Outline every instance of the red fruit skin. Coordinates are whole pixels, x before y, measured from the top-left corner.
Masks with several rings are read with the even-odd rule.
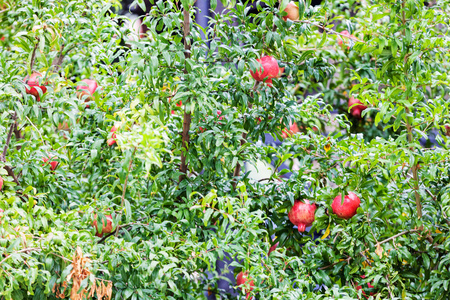
[[[344,197],[344,201],[342,205],[341,204],[341,195],[336,196],[333,201],[332,205],[333,213],[334,213],[339,217],[345,219],[349,219],[353,217],[356,213],[357,209],[360,205],[360,200],[358,196],[352,192],[350,192]]]
[[[361,112],[367,108],[367,106],[363,105],[361,101],[353,97],[350,97],[348,102],[348,106],[350,109],[350,113],[356,118],[361,118]],[[358,105],[355,105],[356,104]],[[354,105],[356,106],[353,106]]]
[[[97,224],[97,214],[94,215],[94,220],[92,226],[95,228],[96,232],[96,236],[101,238],[105,233],[108,234],[112,232],[112,216],[110,215],[106,215],[106,225],[105,226],[105,221],[103,218],[102,221],[102,232],[98,232]]]
[[[294,134],[299,132],[300,131],[296,123],[292,123],[294,124],[291,124],[289,130],[286,129],[286,128],[282,131],[282,135],[284,139],[285,139],[290,136],[294,135]]]
[[[85,95],[90,97],[86,98],[85,102],[87,102],[91,100],[91,97],[97,89],[98,85],[96,81],[91,79],[84,79],[80,81],[86,84],[81,84],[76,87],[77,91],[79,91],[80,98],[81,97]]]
[[[447,136],[450,136],[450,125],[445,125],[446,133]]]
[[[271,252],[275,251],[277,247],[279,244],[279,242],[277,242],[277,243],[271,246],[268,252],[268,256],[270,256]]]
[[[50,165],[50,169],[53,171],[57,168],[58,164],[58,162],[56,161],[52,161],[48,164]],[[47,158],[44,157],[43,159],[44,163],[43,166],[48,162],[51,157]]]
[[[116,142],[116,133],[115,133],[117,129],[117,127],[115,126],[113,126],[110,131],[111,132],[112,132],[111,138],[107,140],[108,147],[109,146],[111,146],[115,144]]]
[[[311,226],[315,219],[315,215],[316,205],[314,204],[309,204],[309,200],[304,200],[304,202],[297,200],[289,212],[288,217],[291,222],[298,227],[298,232],[304,232],[307,226]]]
[[[367,283],[369,289],[370,288],[374,288],[374,286],[373,286],[369,283]],[[366,295],[365,291],[363,289],[362,293],[367,299],[368,297]],[[360,290],[363,288],[360,286],[358,286],[357,285],[356,290]],[[376,294],[374,292],[369,292],[371,293],[368,295],[372,296]],[[364,275],[359,276],[364,279],[365,279],[366,276]]]
[[[288,3],[284,11],[287,13],[287,16],[282,17],[284,21],[288,21],[286,20],[289,19],[293,21],[295,21],[299,20],[299,9],[297,5],[292,1]]]
[[[350,38],[356,38],[355,36],[350,34],[347,30],[346,30],[339,32],[344,36]],[[343,39],[342,37],[338,37],[337,41],[338,45],[342,46],[344,43]],[[348,44],[347,40],[346,42],[345,40],[345,44]],[[348,50],[351,47],[347,47]]]
[[[0,175],[0,191],[1,191],[3,186],[3,182],[4,182],[2,177]]]
[[[277,60],[271,56],[265,56],[257,60],[261,65],[261,67],[255,72],[250,71],[251,74],[254,79],[258,81],[264,81],[265,77],[267,79],[266,80],[277,77],[279,73],[279,68]]]
[[[250,295],[250,292],[253,290],[254,286],[254,281],[250,278],[248,278],[248,273],[246,272],[240,272],[237,277],[236,280],[236,284],[242,291],[243,287],[240,287],[238,286],[245,285],[245,291],[248,291],[246,298],[247,299],[249,299]],[[249,281],[248,283],[246,282]]]
[[[111,146],[115,144],[116,142],[116,140],[112,138],[110,139],[108,139],[107,142],[108,146]]]
[[[39,73],[34,73],[29,77],[25,77],[24,81],[29,87],[28,89],[26,86],[26,93],[32,95],[37,99],[35,100],[40,101],[40,98],[38,90],[34,87],[38,87],[42,90],[42,94],[44,94],[47,92],[47,88],[44,86],[39,85],[39,78],[42,78],[42,75]]]

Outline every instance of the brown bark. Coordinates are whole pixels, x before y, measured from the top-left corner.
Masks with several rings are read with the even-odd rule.
[[[179,177],[179,182],[185,179],[188,167],[184,150],[182,149],[184,148],[186,152],[188,151],[190,138],[189,133],[191,121],[191,114],[185,110],[184,113],[183,125],[182,138],[182,144],[181,159],[180,172],[182,173]],[[185,58],[189,59],[191,55],[190,53],[191,47],[188,37],[190,34],[190,17],[189,10],[183,10],[184,22],[183,24],[184,28],[184,35],[183,33],[184,38]],[[184,74],[187,74],[187,70],[185,66]],[[187,99],[186,104],[190,102]]]

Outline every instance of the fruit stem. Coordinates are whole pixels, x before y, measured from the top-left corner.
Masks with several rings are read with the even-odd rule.
[[[179,183],[186,178],[187,169],[187,165],[185,153],[183,150],[184,147],[188,152],[189,141],[190,139],[189,133],[191,122],[191,116],[190,112],[186,111],[187,104],[185,107],[183,120],[182,143],[181,159],[180,172],[182,173],[179,177]],[[190,34],[190,17],[189,10],[185,9],[183,11],[184,22],[183,24],[184,30],[184,34],[183,32],[184,40],[185,56],[186,60],[190,57],[190,52],[191,46],[188,37]],[[187,74],[187,69],[185,65],[184,73]],[[186,104],[189,103],[189,98],[186,102]],[[187,61],[184,63],[187,64]]]

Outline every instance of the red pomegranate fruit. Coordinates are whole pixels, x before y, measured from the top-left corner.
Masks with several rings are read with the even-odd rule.
[[[85,101],[86,102],[90,101],[92,99],[91,97],[94,93],[98,87],[98,85],[96,81],[91,79],[84,79],[80,82],[84,84],[79,84],[76,88],[77,91],[80,98],[83,96],[88,96]]]
[[[102,220],[102,231],[100,232],[98,231],[97,222],[97,214],[94,215],[94,220],[92,226],[95,228],[96,232],[95,236],[102,238],[104,233],[108,234],[111,233],[113,228],[112,225],[112,216],[110,215],[106,215],[106,225],[103,217]]]
[[[374,286],[370,284],[372,283],[367,283],[369,289],[375,288],[374,287]],[[360,285],[356,287],[356,290],[360,290],[362,289],[362,285],[361,287]],[[364,290],[363,289],[362,294],[367,298],[368,298]],[[372,296],[376,294],[374,292],[369,292],[371,293],[368,295]],[[359,276],[363,279],[364,279],[367,277],[364,275]]]
[[[345,219],[349,219],[353,217],[356,213],[357,209],[360,205],[360,200],[358,196],[354,193],[353,192],[349,192],[344,198],[343,204],[341,200],[341,195],[336,196],[333,201],[332,205],[333,213],[334,213],[339,217]]]
[[[266,83],[271,84],[271,81],[267,81],[270,79],[275,78],[279,75],[279,68],[277,60],[271,56],[265,56],[257,60],[261,66],[256,72],[250,71],[251,74],[254,79],[258,81],[266,81]]]
[[[350,97],[348,102],[348,106],[350,109],[350,113],[356,118],[361,118],[361,112],[367,108],[367,106],[363,105],[360,100],[357,99],[353,97]],[[356,106],[353,106],[354,105]]]
[[[343,37],[353,38],[357,38],[355,36],[351,34],[346,30],[342,31],[339,33],[343,36],[339,36],[337,40],[338,45],[342,46],[344,43]],[[346,39],[345,38],[345,42],[346,46],[348,44],[348,40]],[[347,47],[348,49],[351,47]]]
[[[291,1],[287,4],[287,5],[284,11],[285,13],[286,11],[287,15],[283,17],[282,17],[284,21],[288,21],[286,20],[289,19],[293,21],[298,21],[299,19],[299,9],[295,2]]]
[[[116,142],[116,133],[115,133],[117,129],[117,127],[115,126],[113,126],[110,131],[111,132],[112,132],[111,138],[107,140],[108,147],[109,146],[111,146],[115,144]]]
[[[4,182],[2,177],[0,175],[0,191],[1,191],[3,186],[3,182]]]
[[[298,232],[304,232],[307,226],[311,226],[315,219],[315,214],[316,206],[314,203],[310,205],[309,200],[304,199],[304,202],[296,200],[288,215],[288,217],[291,222],[298,227]]]
[[[289,129],[285,128],[282,132],[282,135],[284,139],[285,139],[291,136],[300,131],[296,123],[291,123]]]
[[[53,171],[57,168],[58,164],[58,162],[56,161],[51,161],[50,163],[49,161],[50,169]],[[43,165],[44,167],[47,163],[52,157],[50,155],[48,158],[44,157],[43,159],[44,163]]]
[[[236,283],[240,290],[245,290],[246,293],[247,291],[246,298],[247,299],[249,299],[250,295],[250,292],[253,290],[254,286],[254,282],[250,277],[249,279],[248,274],[247,272],[243,272],[241,271],[238,275],[236,279]]]
[[[41,89],[43,95],[47,92],[47,88],[43,85],[39,85],[39,81],[42,76],[40,73],[35,72],[30,76],[25,77],[24,81],[29,87],[28,89],[26,86],[26,93],[32,95],[36,98],[37,101],[40,101],[40,97],[39,92],[36,88],[36,87],[40,89]]]

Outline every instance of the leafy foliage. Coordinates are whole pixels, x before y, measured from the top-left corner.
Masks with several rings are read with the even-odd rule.
[[[246,271],[256,285],[249,295],[264,299],[446,299],[449,292],[450,240],[449,139],[446,135],[450,114],[448,98],[449,1],[429,2],[415,1],[335,2],[316,7],[299,0],[300,21],[282,20],[287,1],[256,1],[257,13],[252,14],[243,2],[223,1],[229,9],[212,16],[206,29],[194,23],[194,0],[157,1],[143,21],[148,28],[146,37],[140,38],[118,23],[125,18],[114,14],[120,5],[114,1],[25,0],[17,4],[6,0],[0,10],[0,109],[2,121],[0,125],[0,175],[4,180],[0,200],[0,299],[46,299],[88,297],[123,299],[199,299],[213,293],[229,300],[236,297],[219,289],[218,282],[229,272]],[[301,234],[286,217],[295,200],[308,199],[318,206],[311,230]],[[362,203],[356,216],[348,220],[338,219],[330,205],[337,195],[355,191]],[[273,86],[255,81],[249,73],[261,67],[256,60],[265,54],[275,57],[285,74],[273,79]],[[243,166],[258,161],[290,166],[258,181]],[[38,71],[48,92],[40,93],[40,102],[27,92],[26,76]],[[359,119],[350,115],[347,102],[352,95],[368,107]],[[86,77],[97,81],[100,87],[91,95],[80,95],[76,88]],[[419,139],[437,131],[437,147],[422,148]],[[281,132],[295,121],[301,126],[300,132],[284,140]],[[278,148],[262,144],[268,133],[285,142]],[[97,231],[110,214],[113,230],[98,237]],[[228,258],[233,262],[219,273],[216,263]],[[354,36],[349,38],[338,33],[345,29]],[[269,248],[278,243],[277,249],[268,255]],[[247,293],[235,288],[241,298]],[[57,162],[57,168],[50,168],[51,161]],[[213,10],[217,1],[210,1]]]

